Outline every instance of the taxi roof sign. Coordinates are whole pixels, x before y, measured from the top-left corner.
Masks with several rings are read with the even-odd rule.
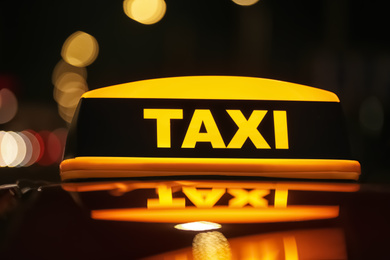
[[[260,78],[232,76],[188,76],[186,77],[165,78],[137,81],[98,89],[87,92],[81,97],[86,98],[139,98],[172,99],[202,99],[233,100],[271,100],[296,101],[339,102],[338,96],[331,92],[324,90],[303,85],[276,80]]]
[[[220,176],[247,176],[318,179],[358,179],[360,172],[360,163],[349,158],[349,150],[342,112],[338,97],[331,92],[297,84],[268,79],[225,76],[196,76],[147,80],[123,84],[90,91],[84,94],[81,99],[69,132],[65,154],[65,159],[60,166],[62,180],[86,178],[142,177],[211,175]]]

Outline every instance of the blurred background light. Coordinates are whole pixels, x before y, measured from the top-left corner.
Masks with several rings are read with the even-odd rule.
[[[40,131],[39,134],[42,138],[44,146],[45,152],[43,153],[41,158],[37,162],[39,165],[44,166],[48,166],[54,163],[53,156],[49,154],[52,152],[53,149],[56,153],[57,146],[59,142],[57,142],[54,140],[52,140],[56,138],[51,135],[53,135],[50,131],[44,130],[42,131]],[[54,145],[54,149],[53,147]]]
[[[68,130],[64,128],[59,128],[51,132],[46,130],[40,132],[39,134],[31,130],[25,130],[21,132],[5,131],[0,131],[0,167],[27,167],[32,165],[37,162],[44,167],[52,164],[59,163],[62,158]]]
[[[8,165],[8,167],[15,167],[20,165],[20,164],[24,159],[26,155],[26,153],[27,147],[25,142],[21,135],[18,133],[10,131],[9,134],[12,135],[13,139],[15,140],[16,146],[12,147],[13,148],[10,147],[11,150],[15,150],[16,151],[15,155],[13,159]]]
[[[81,84],[77,82],[70,82],[72,83],[68,83],[67,87],[64,90],[66,91],[56,91],[56,100],[57,102],[60,106],[69,108],[76,107],[78,103],[80,98],[85,92],[85,85]]]
[[[50,153],[51,158],[54,162],[55,163],[59,163],[62,159],[66,142],[66,141],[68,130],[64,128],[59,128],[55,130],[52,133],[51,137],[49,137],[49,141]]]
[[[70,123],[73,117],[74,112],[76,108],[80,98],[88,89],[87,83],[85,79],[86,73],[86,69],[78,72],[71,68],[67,72],[66,66],[62,66],[62,71],[56,70],[57,65],[53,72],[53,77],[54,85],[53,96],[58,104],[58,108],[59,114],[67,123]]]
[[[381,102],[377,97],[373,96],[366,98],[362,103],[360,107],[359,114],[359,118],[361,126],[366,130],[373,134],[379,134],[381,131],[383,126],[384,120],[384,111],[383,106]]]
[[[34,151],[33,148],[33,146],[29,136],[27,136],[28,132],[24,131],[18,133],[23,139],[24,142],[26,146],[26,150],[25,155],[23,159],[19,164],[18,166],[26,166],[26,164],[30,161]]]
[[[4,138],[3,138],[6,132],[4,131],[0,131],[0,167],[4,167],[7,166],[3,158],[3,154],[1,145]]]
[[[235,3],[242,6],[249,6],[254,4],[258,2],[260,0],[231,0]]]
[[[66,92],[57,92],[58,97],[55,99],[57,99],[59,114],[63,120],[69,123],[71,122],[77,106],[79,101],[81,97],[85,92],[85,89],[79,88],[77,87],[77,83],[73,83],[74,86],[66,89]]]
[[[25,165],[22,165],[26,167],[30,166],[40,159],[44,151],[43,142],[42,138],[38,134],[31,130],[26,130],[21,132],[26,136],[27,137],[28,137],[31,143],[31,156],[28,160],[21,162]]]
[[[48,154],[50,158],[52,163],[58,163],[60,160],[63,153],[62,152],[62,148],[61,142],[58,136],[52,132],[53,133],[50,133],[47,140]]]
[[[95,38],[91,35],[81,31],[77,31],[67,38],[67,39],[63,45],[61,53],[62,58],[68,63],[74,66],[79,67],[84,67],[89,65],[94,62],[98,55],[99,49],[98,43]]]
[[[166,4],[164,0],[125,0],[123,3],[123,8],[126,15],[132,19],[140,23],[148,25],[153,24],[158,22],[162,19],[165,14],[166,10]]]
[[[66,90],[73,87],[77,84],[77,88],[81,88],[82,89],[87,90],[87,84],[84,78],[79,74],[72,72],[65,72],[60,76],[56,82],[55,86],[55,90],[58,91],[66,92]]]
[[[76,107],[70,107],[72,108],[64,107],[59,105],[58,108],[59,114],[62,119],[69,124],[70,124],[73,118],[74,112],[75,114]]]
[[[4,88],[0,90],[0,124],[3,124],[8,122],[14,118],[17,112],[18,108],[18,103],[16,97],[13,93],[13,92],[6,88]]]
[[[2,159],[1,161],[2,163],[1,167],[2,166],[14,167],[18,165],[23,160],[26,153],[26,146],[24,142],[22,137],[20,137],[17,133],[9,131],[2,134],[2,137],[0,147],[0,151]]]
[[[9,132],[5,132],[2,136],[2,138],[0,146],[0,151],[2,159],[2,163],[4,163],[0,166],[6,167],[4,166],[9,166],[9,164],[13,162],[16,157],[17,153],[17,149],[18,149],[16,140],[14,138]]]
[[[56,65],[53,71],[52,76],[52,81],[53,85],[57,85],[57,81],[66,73],[73,73],[77,74],[85,80],[87,79],[87,71],[85,67],[78,67],[71,65],[63,60],[61,59]]]

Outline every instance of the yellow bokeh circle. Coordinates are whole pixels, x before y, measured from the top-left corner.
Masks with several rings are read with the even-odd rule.
[[[74,66],[79,67],[84,67],[89,65],[94,62],[97,57],[99,50],[98,44],[95,38],[91,35],[81,31],[77,31],[67,38],[67,39],[63,45],[61,53],[62,58],[68,63]]]
[[[147,25],[156,23],[162,19],[165,14],[166,10],[166,4],[164,0],[124,0],[123,5],[124,11],[127,16],[136,21],[143,24],[147,24]]]

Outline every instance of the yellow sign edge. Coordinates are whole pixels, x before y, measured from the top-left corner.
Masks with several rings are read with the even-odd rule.
[[[60,174],[62,180],[93,178],[112,178],[135,177],[187,176],[193,176],[198,175],[203,176],[210,175],[233,176],[268,177],[285,178],[318,179],[335,179],[358,180],[361,171],[359,162],[352,160],[320,159],[291,159],[223,158],[161,158],[129,157],[78,157],[65,160],[60,164]]]
[[[283,101],[305,101],[328,102],[339,102],[339,98],[332,92],[304,85],[276,80],[261,78],[233,76],[187,76],[185,77],[179,77],[163,78],[144,80],[116,85],[97,89],[84,93],[82,98],[138,98],[161,99],[205,99],[228,100],[260,100]]]
[[[152,209],[140,208],[91,210],[91,218],[102,220],[123,221],[146,222],[173,223],[180,223],[205,220],[220,223],[253,223],[276,222],[302,221],[318,219],[326,219],[339,217],[339,206],[289,206],[285,208],[276,208],[272,207],[266,208],[251,208],[247,207],[239,208],[232,208],[221,206],[215,206],[212,208],[204,208],[188,207],[181,209]]]

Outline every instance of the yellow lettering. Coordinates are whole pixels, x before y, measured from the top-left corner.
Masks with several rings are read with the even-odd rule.
[[[263,197],[267,195],[268,195],[270,191],[268,190],[262,190],[254,189],[256,190],[247,191],[243,189],[228,189],[228,193],[235,197],[229,201],[229,207],[242,207],[248,204],[250,204],[255,207],[268,207],[268,201]]]
[[[241,148],[247,139],[247,138],[251,138],[250,139],[257,149],[270,149],[270,147],[266,141],[257,129],[257,128],[268,111],[262,110],[254,110],[247,121],[244,116],[240,110],[226,110],[230,116],[239,128],[227,147],[228,148]]]
[[[277,208],[286,208],[287,206],[288,190],[282,190],[276,189],[275,192],[274,207]]]
[[[151,209],[156,208],[184,208],[185,206],[185,199],[183,198],[172,198],[172,190],[171,188],[166,186],[167,185],[162,185],[157,187],[158,199],[148,199],[147,202],[147,208]]]
[[[201,208],[212,208],[218,200],[222,197],[225,192],[225,189],[217,188],[208,189],[204,189],[200,190],[194,187],[183,187],[183,193],[189,198],[191,202],[195,204],[196,207]]]
[[[183,119],[183,113],[182,109],[144,109],[144,119],[156,119],[157,123],[157,148],[171,148],[171,119]]]
[[[275,142],[275,148],[278,149],[289,149],[288,133],[287,122],[287,118],[286,111],[273,111],[274,119]]]
[[[210,110],[206,109],[199,109],[195,110],[183,142],[182,144],[182,148],[194,148],[197,142],[210,142],[213,148],[225,148],[225,145],[221,135],[215,122]],[[203,122],[206,130],[206,133],[201,133],[200,130]]]

